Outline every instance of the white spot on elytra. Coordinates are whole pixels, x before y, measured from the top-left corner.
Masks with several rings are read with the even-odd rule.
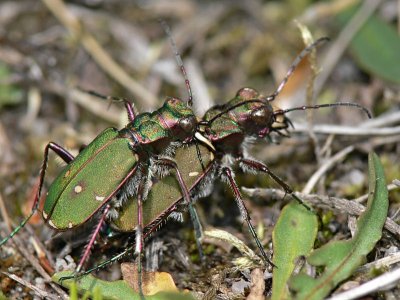
[[[98,201],[102,201],[106,198],[103,196],[97,196],[96,194],[95,199]]]
[[[72,228],[73,226],[72,222],[69,222],[68,224],[68,228]]]
[[[52,221],[53,220],[49,220],[48,223],[50,226],[56,229],[58,229]]]
[[[42,214],[43,218],[46,219],[47,219],[48,215],[47,213],[43,211]]]
[[[190,172],[189,175],[189,177],[194,177],[199,175],[199,172]]]
[[[83,189],[81,185],[78,185],[74,187],[74,192],[78,194],[78,193],[82,192]]]

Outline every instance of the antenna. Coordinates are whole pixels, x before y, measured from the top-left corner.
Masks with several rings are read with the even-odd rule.
[[[183,63],[181,56],[176,45],[176,43],[172,35],[171,30],[167,23],[163,20],[159,20],[160,23],[168,37],[169,38],[171,47],[173,52],[174,52],[176,61],[180,69],[185,81],[186,86],[188,93],[188,100],[187,102],[189,107],[192,107],[193,103],[193,95],[189,80],[187,76],[186,70]]]
[[[368,118],[372,119],[372,115],[371,113],[368,109],[361,105],[356,103],[346,102],[336,102],[338,103],[324,104],[308,106],[303,106],[282,110],[278,110],[274,112],[274,115],[279,115],[288,113],[288,112],[301,110],[314,109],[324,108],[331,107],[345,106],[350,107],[355,107],[360,109],[367,114]]]
[[[292,63],[284,78],[279,85],[275,92],[266,98],[268,102],[269,101],[273,101],[276,97],[282,90],[288,81],[288,80],[304,57],[308,55],[313,49],[326,42],[329,41],[329,37],[323,37],[318,39],[310,45],[302,50]]]

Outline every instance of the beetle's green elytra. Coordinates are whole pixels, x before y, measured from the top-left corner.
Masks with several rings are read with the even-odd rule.
[[[127,174],[134,172],[138,159],[137,154],[131,150],[129,146],[130,140],[126,138],[120,138],[117,130],[113,128],[109,128],[104,131],[78,155],[72,163],[66,166],[50,187],[47,195],[43,212],[44,219],[54,228],[58,230],[64,230],[73,228],[84,223],[109,200],[129,177]]]
[[[150,189],[146,200],[143,204],[143,223],[144,227],[150,228],[154,222],[165,218],[172,212],[177,210],[177,206],[182,200],[182,191],[176,179],[175,171],[173,169],[170,175],[153,183]],[[177,150],[174,158],[178,163],[179,169],[189,190],[192,190],[203,178],[211,168],[211,164],[214,160],[214,154],[205,146],[200,143],[198,145],[199,153],[197,152],[196,145],[183,146]],[[118,231],[129,232],[134,231],[137,226],[137,219],[132,217],[137,215],[137,201],[131,198],[119,213],[117,219],[113,220],[112,227]],[[201,155],[202,164],[198,158],[198,155]]]

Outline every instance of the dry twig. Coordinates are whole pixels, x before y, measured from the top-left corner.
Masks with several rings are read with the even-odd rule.
[[[330,300],[344,300],[357,299],[368,294],[384,290],[396,284],[400,279],[400,268],[398,268],[393,271],[388,272],[369,281],[355,288],[345,292],[338,294],[328,299]]]
[[[332,125],[316,125],[312,128],[315,133],[328,134],[342,135],[347,136],[365,136],[369,137],[374,136],[383,136],[400,135],[400,126],[393,127],[377,128],[367,128],[346,126]],[[299,123],[294,123],[295,130],[294,128],[291,132],[309,132],[307,126]]]
[[[310,193],[320,178],[332,167],[337,163],[345,158],[348,154],[352,152],[355,148],[354,146],[348,146],[324,162],[315,173],[311,176],[306,185],[301,192],[306,194]]]
[[[94,37],[84,30],[80,22],[67,8],[62,0],[42,0],[42,1],[54,15],[68,30],[75,38],[79,39],[86,51],[90,54],[100,67],[128,90],[136,97],[138,102],[145,108],[154,107],[157,105],[158,101],[156,97],[139,83],[132,79],[108,54],[101,46]]]
[[[11,274],[6,272],[2,272],[3,274],[25,286],[32,290],[39,296],[44,299],[53,299],[58,300],[59,298],[58,296],[51,294],[35,286],[29,282],[18,276],[14,274]],[[64,298],[67,299],[69,298]]]

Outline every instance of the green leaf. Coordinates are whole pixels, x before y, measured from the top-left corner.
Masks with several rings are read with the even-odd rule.
[[[334,288],[342,281],[351,276],[354,270],[366,261],[366,256],[374,247],[376,243],[380,240],[383,226],[387,217],[388,205],[388,195],[383,168],[379,159],[376,154],[370,152],[369,159],[369,196],[367,208],[359,218],[357,222],[357,229],[352,239],[345,241],[337,241],[331,242],[314,251],[307,259],[311,265],[325,267],[321,275],[315,279],[303,273],[293,277],[290,282],[290,288],[297,292],[296,299],[323,299]]]
[[[7,298],[0,289],[0,300],[7,300]]]
[[[308,255],[312,249],[314,244],[318,229],[318,221],[316,216],[302,205],[296,202],[293,202],[285,206],[275,226],[273,233],[273,238],[274,252],[273,263],[278,267],[273,270],[272,300],[283,299],[287,299],[289,295],[287,286],[287,282],[291,275],[295,267],[295,262],[298,257]]]
[[[355,59],[358,63],[365,71],[389,81],[396,83],[400,83],[400,38],[394,26],[392,26],[386,23],[379,18],[373,15],[368,20],[355,36],[350,44],[350,50]],[[351,19],[358,8],[358,6],[349,9],[339,14],[338,19],[343,26]]]
[[[82,294],[89,293],[93,299],[102,299],[106,300],[110,299],[121,300],[128,300],[140,299],[139,294],[134,291],[124,280],[119,280],[110,282],[99,279],[91,275],[83,276],[76,280],[72,279],[64,280],[60,283],[60,278],[72,275],[73,273],[69,271],[65,271],[57,273],[52,276],[53,281],[71,290],[71,297],[75,294],[73,285],[75,281],[77,287],[78,293]],[[161,292],[154,295],[146,296],[146,300],[194,300],[194,298],[189,294],[165,292]]]
[[[2,106],[9,105],[13,105],[18,103],[21,102],[22,98],[22,91],[16,87],[10,84],[6,83],[2,83],[2,81],[6,82],[10,79],[11,75],[7,65],[0,62],[0,108],[1,110]]]

